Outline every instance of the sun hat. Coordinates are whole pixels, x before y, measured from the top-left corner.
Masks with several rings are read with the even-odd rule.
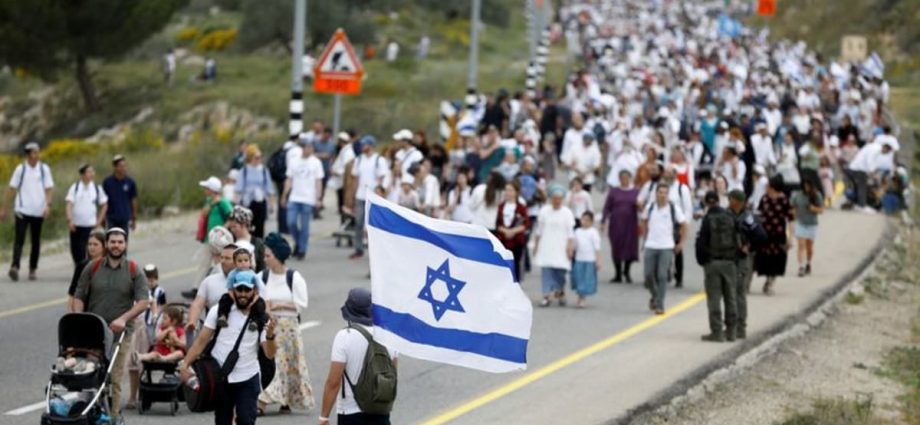
[[[341,308],[342,316],[347,322],[360,324],[368,326],[373,326],[371,294],[367,289],[361,288],[354,288],[349,291],[348,296],[344,304]]]

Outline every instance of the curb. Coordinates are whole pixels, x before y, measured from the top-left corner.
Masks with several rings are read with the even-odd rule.
[[[781,344],[791,339],[801,336],[822,323],[831,313],[838,300],[843,297],[850,287],[869,273],[888,247],[893,243],[897,234],[897,227],[892,220],[888,220],[884,232],[876,243],[870,255],[864,258],[852,269],[839,278],[837,282],[818,296],[816,300],[799,313],[788,316],[779,323],[721,355],[712,361],[692,372],[686,377],[676,382],[671,389],[660,392],[648,401],[631,409],[619,417],[609,420],[606,424],[634,424],[645,423],[653,417],[672,417],[680,408],[698,401],[738,373],[752,367],[765,357],[775,352]]]

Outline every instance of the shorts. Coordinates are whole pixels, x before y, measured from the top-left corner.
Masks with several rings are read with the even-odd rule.
[[[144,314],[140,314],[135,320],[134,323],[133,338],[130,348],[131,352],[146,353],[150,351],[150,340],[148,327],[144,319]],[[140,371],[142,366],[140,361],[134,361],[135,356],[130,356],[130,352],[125,354],[129,356],[127,361],[128,365],[127,367],[129,371]]]
[[[817,235],[818,225],[809,225],[803,224],[796,222],[794,228],[794,234],[795,238],[800,239],[811,240],[815,240]]]

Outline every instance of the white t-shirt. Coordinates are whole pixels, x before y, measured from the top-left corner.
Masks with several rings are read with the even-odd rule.
[[[16,167],[11,176],[9,187],[18,191],[14,201],[14,209],[15,213],[27,216],[38,217],[43,217],[46,202],[46,195],[45,190],[55,187],[50,168],[47,164],[40,162],[34,167],[30,166],[26,161]]]
[[[321,161],[313,155],[310,156],[293,161],[286,173],[287,177],[291,179],[291,188],[289,196],[289,202],[301,203],[311,205],[316,205],[318,194],[316,189],[316,183],[324,178],[324,171]]]
[[[575,241],[575,261],[582,262],[595,262],[597,259],[597,255],[601,248],[601,238],[599,233],[596,228],[579,228],[574,231]]]
[[[720,171],[727,181],[729,191],[737,189],[744,190],[744,180],[746,172],[746,164],[739,158],[737,162],[737,172],[733,177],[732,172],[732,164],[728,162],[724,163]]]
[[[347,328],[340,330],[336,335],[332,345],[331,362],[345,363],[345,371],[351,383],[356,384],[361,374],[368,345],[367,339],[357,330]],[[344,415],[361,413],[347,380],[343,376],[344,399],[340,390],[337,396],[337,402],[336,413]],[[388,348],[390,357],[394,359],[398,358],[398,352]],[[375,327],[364,326],[373,337],[375,333]],[[358,323],[352,326],[363,326]]]
[[[601,154],[599,149],[597,143],[592,143],[588,146],[584,146],[584,142],[580,142],[570,147],[560,158],[565,165],[570,167],[569,172],[569,180],[573,179],[581,174],[584,183],[589,185],[594,183],[596,178],[595,173],[597,169],[601,166]]]
[[[586,191],[583,190],[577,193],[573,191],[567,192],[563,203],[571,209],[576,219],[580,219],[583,214],[587,211],[594,212],[593,201],[590,194]]]
[[[205,299],[207,308],[217,305],[222,295],[227,293],[226,285],[227,279],[226,275],[221,270],[217,273],[210,274],[200,283],[196,297]]]
[[[287,149],[285,153],[285,160],[286,168],[288,169],[292,166],[294,161],[302,157],[302,147],[297,143],[289,141],[284,143],[284,148]]]
[[[352,170],[352,175],[358,178],[358,184],[356,194],[356,199],[361,200],[366,200],[368,192],[372,193],[382,178],[387,175],[387,161],[375,153],[368,155],[363,154],[356,158]]]
[[[656,202],[649,204],[643,211],[641,218],[647,221],[645,241],[645,249],[672,249],[675,247],[673,221],[682,224],[686,223],[686,218],[683,213],[681,207],[675,205],[674,210],[674,214],[676,217],[672,219],[670,206],[661,207]]]
[[[98,213],[98,206],[107,204],[108,199],[104,190],[93,181],[88,184],[78,181],[73,184],[69,189],[66,196],[65,201],[72,204],[72,214],[74,225],[81,227],[95,227],[97,223]]]
[[[294,303],[300,312],[306,311],[308,304],[308,289],[304,278],[299,272],[295,271],[293,275],[292,282],[293,293],[287,284],[286,273],[278,274],[270,272],[266,283],[266,292],[263,298],[274,302]],[[280,316],[296,317],[298,313],[290,310],[279,310],[271,312],[273,315]]]
[[[264,332],[259,334],[258,330],[251,330],[247,328],[238,349],[239,358],[234,368],[228,376],[228,383],[238,383],[247,381],[261,372],[258,361],[258,344],[267,340]],[[211,354],[217,360],[219,364],[223,364],[228,355],[232,350],[241,332],[247,317],[233,304],[228,317],[228,326],[222,329],[212,350]],[[216,330],[217,326],[218,306],[214,305],[208,312],[204,326],[209,329]]]
[[[470,199],[470,207],[473,214],[473,219],[472,223],[480,225],[490,230],[495,230],[496,225],[497,211],[498,206],[501,201],[501,192],[495,192],[495,202],[490,206],[485,203],[486,184],[479,184],[473,190]]]
[[[473,213],[470,208],[470,200],[473,189],[468,187],[460,193],[458,198],[458,187],[451,190],[448,196],[450,205],[454,207],[453,213],[451,217],[452,220],[460,222],[469,223],[473,222]]]
[[[423,153],[413,146],[397,151],[394,158],[400,165],[401,175],[409,175],[409,169],[413,164],[421,162],[424,158]]]
[[[550,205],[546,205],[539,211],[535,234],[540,238],[534,257],[534,261],[538,266],[570,270],[571,262],[567,255],[566,248],[570,239],[574,238],[575,217],[569,208],[563,206],[556,210]]]

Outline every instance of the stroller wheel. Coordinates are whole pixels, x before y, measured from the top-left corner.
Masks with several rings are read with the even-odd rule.
[[[179,404],[175,397],[170,405],[170,415],[175,416],[178,410]]]
[[[136,406],[138,413],[138,414],[142,415],[145,411],[144,406],[144,401],[142,393],[139,393],[137,397]]]

